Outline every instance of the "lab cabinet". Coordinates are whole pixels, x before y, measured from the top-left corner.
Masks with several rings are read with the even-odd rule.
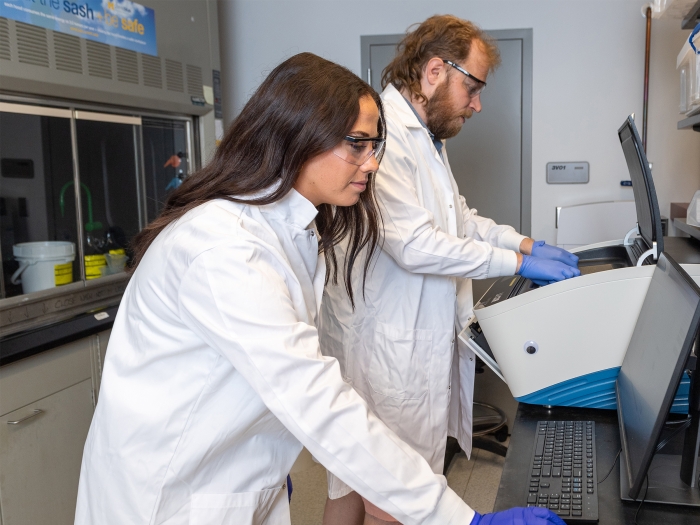
[[[29,242],[62,241],[73,246],[73,259],[78,235],[75,214],[74,191],[62,196],[62,200],[66,213],[61,213],[59,207],[62,186],[73,180],[73,166],[71,154],[70,125],[70,112],[50,109],[42,114],[32,114],[4,111],[0,111],[0,223],[4,298],[22,294],[22,278],[26,286],[33,277],[19,270],[24,258],[14,255],[15,246]],[[73,265],[69,257],[54,261],[56,265],[70,263],[66,275],[60,275],[63,285],[80,279],[79,266]]]
[[[75,120],[78,157],[78,168],[81,190],[81,220],[84,229],[83,244],[85,279],[91,280],[123,270],[123,263],[117,267],[111,261],[117,254],[121,255],[120,260],[125,264],[129,243],[144,224],[140,195],[139,159],[137,149],[139,118],[129,117],[115,117],[91,112],[77,111]]]
[[[56,321],[50,299],[92,293],[91,283],[105,288],[111,277],[129,279],[126,270],[131,255],[130,246],[134,236],[160,213],[169,195],[198,164],[198,152],[195,147],[193,117],[152,114],[144,110],[130,110],[73,104],[42,99],[32,100],[0,95],[0,261],[0,334],[13,333],[36,325],[46,316],[46,322]],[[98,291],[102,302],[85,309],[107,305],[110,300],[104,291]]]
[[[110,330],[104,331],[15,362],[0,368],[0,524],[5,525],[69,525],[73,523],[83,448],[93,414]]]
[[[144,167],[146,184],[147,216],[148,222],[154,220],[162,208],[168,195],[173,189],[177,188],[189,172],[190,161],[188,144],[190,139],[190,129],[187,122],[157,118],[144,118],[142,126],[143,140]]]
[[[92,386],[90,378],[3,416],[0,428],[0,505],[3,525],[37,525],[41,524],[68,525],[73,523],[83,448],[92,417]],[[13,425],[9,422],[19,422]]]
[[[93,388],[95,400],[95,406],[98,401],[102,375],[102,370],[105,362],[106,352],[111,332],[111,330],[107,330],[97,334],[93,339],[93,344],[94,350],[91,354],[93,362],[93,371],[92,375],[93,381]]]

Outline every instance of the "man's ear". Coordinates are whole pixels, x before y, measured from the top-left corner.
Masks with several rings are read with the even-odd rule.
[[[423,75],[426,82],[431,86],[436,86],[440,82],[442,77],[446,74],[446,66],[440,57],[433,57],[425,64],[423,71]]]

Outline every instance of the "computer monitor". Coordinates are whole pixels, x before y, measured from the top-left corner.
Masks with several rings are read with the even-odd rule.
[[[648,160],[633,119],[630,115],[619,129],[618,133],[630,175],[636,208],[639,233],[646,243],[648,248],[652,248],[655,241],[657,247],[657,255],[664,251],[664,242],[662,232],[661,217],[656,193]]]
[[[621,486],[629,488],[628,497],[636,500],[643,486],[674,397],[696,338],[700,321],[700,289],[682,268],[667,253],[663,253],[658,260],[616,383],[620,437],[622,445]],[[700,504],[700,493],[696,487],[692,493],[681,498],[680,504]],[[678,468],[681,461],[677,457],[679,465],[674,466],[675,478],[679,477]],[[655,501],[664,500],[666,496],[654,496]]]

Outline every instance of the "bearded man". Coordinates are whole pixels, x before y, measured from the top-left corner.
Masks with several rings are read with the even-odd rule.
[[[499,53],[491,39],[472,23],[453,16],[433,16],[408,33],[399,45],[397,56],[384,71],[382,81],[387,133],[386,150],[375,180],[376,194],[383,217],[384,233],[382,248],[369,263],[364,292],[352,305],[343,282],[325,287],[320,323],[321,351],[339,360],[345,380],[353,385],[377,416],[408,444],[426,458],[436,473],[442,473],[447,435],[454,436],[468,456],[471,451],[474,354],[462,345],[456,346],[456,336],[473,312],[472,279],[520,274],[542,285],[579,275],[576,256],[517,233],[511,226],[498,225],[469,208],[459,192],[448,161],[445,140],[458,134],[468,117],[482,109],[480,97],[488,76],[500,62]],[[325,525],[350,525],[396,523],[392,517],[361,498],[338,478],[329,473],[329,497],[324,518]],[[356,272],[353,289],[362,289],[362,272]],[[337,258],[344,260],[344,247],[336,247]]]

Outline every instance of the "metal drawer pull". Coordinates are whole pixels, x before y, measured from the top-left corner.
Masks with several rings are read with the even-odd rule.
[[[18,420],[12,421],[7,421],[7,424],[12,425],[16,425],[21,423],[42,413],[43,413],[43,410],[39,409],[35,409],[32,414]]]

